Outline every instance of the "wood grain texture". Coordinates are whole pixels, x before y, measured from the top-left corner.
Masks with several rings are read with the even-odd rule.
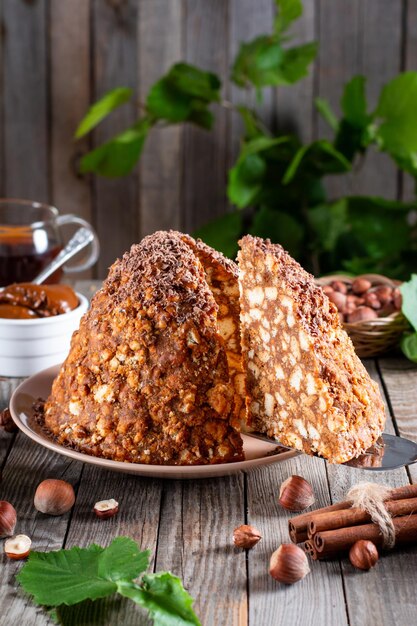
[[[228,140],[228,119],[227,112],[216,106],[215,111],[215,123],[211,133],[188,125],[184,131],[184,183],[183,192],[184,214],[183,222],[185,231],[189,233],[208,221],[225,212],[227,204],[226,191]],[[218,74],[224,82],[229,72],[229,60],[227,52],[228,12],[228,2],[223,0],[184,0],[186,8],[185,43],[185,55],[187,61]],[[224,97],[228,97],[227,89],[223,88]]]
[[[301,455],[283,463],[248,473],[248,494],[247,498],[248,522],[260,530],[263,539],[249,554],[249,580],[250,606],[249,623],[270,626],[281,624],[319,626],[348,625],[345,607],[339,562],[310,562],[311,573],[295,585],[287,586],[274,581],[268,573],[270,556],[282,543],[290,543],[287,520],[295,515],[283,509],[278,503],[279,488],[284,480],[294,474],[302,476],[310,482],[316,495],[315,506],[320,507],[330,504],[325,461]]]
[[[181,194],[183,154],[182,149],[182,140],[183,130],[179,125],[168,128],[162,128],[150,133],[140,164],[140,235],[144,236],[160,229],[182,229]],[[141,0],[139,4],[139,23],[138,50],[139,66],[138,83],[139,99],[144,102],[150,86],[166,72],[173,63],[181,60],[183,53],[183,3],[179,0],[172,0],[168,3],[164,0]]]
[[[318,0],[319,18],[318,22],[319,28],[318,34],[320,43],[316,87],[316,95],[328,101],[338,117],[340,113],[340,101],[345,83],[356,74],[360,72],[360,54],[361,0]],[[352,185],[351,176],[329,176],[326,185],[331,198],[336,198],[349,193]],[[334,134],[322,117],[317,114],[317,137],[333,139]]]
[[[157,130],[151,133],[141,162],[132,175],[117,181],[94,177],[79,178],[75,171],[78,153],[100,144],[132,123],[139,113],[135,104],[124,106],[101,125],[90,139],[74,144],[72,134],[88,105],[106,91],[120,85],[131,85],[143,100],[149,85],[179,57],[218,73],[224,81],[223,97],[236,102],[254,103],[254,96],[232,86],[228,80],[231,62],[240,42],[271,30],[275,0],[79,0],[52,2],[48,0],[0,0],[0,195],[20,196],[53,202],[64,212],[74,211],[94,222],[102,243],[101,259],[93,274],[104,278],[110,264],[142,236],[160,228],[178,228],[190,231],[228,210],[226,191],[227,171],[235,159],[241,134],[241,123],[238,115],[215,106],[216,124],[212,133],[189,126]],[[319,58],[309,77],[294,86],[264,91],[264,103],[257,108],[268,127],[294,129],[306,140],[333,135],[315,112],[313,98],[317,95],[327,98],[338,112],[343,86],[356,72],[368,75],[368,96],[373,105],[381,85],[402,69],[416,70],[417,50],[417,0],[311,0],[304,2],[304,16],[294,27],[295,42],[320,39]],[[328,177],[327,184],[332,198],[354,193],[366,193],[412,200],[415,186],[409,175],[399,176],[387,155],[371,153],[362,168],[352,176]]]
[[[3,0],[3,24],[4,126],[3,170],[4,176],[3,193],[10,197],[20,197],[49,202],[48,146],[49,136],[48,104],[47,41],[46,21],[47,17],[47,1],[27,2],[23,0]]]
[[[405,437],[417,442],[417,400],[416,396],[417,384],[417,369],[416,365],[402,358],[392,359],[380,359],[379,365],[399,434]],[[408,468],[413,483],[417,483],[417,467],[416,463]]]
[[[295,132],[303,142],[311,142],[315,137],[315,110],[314,103],[317,65],[315,61],[310,67],[308,76],[295,85],[279,87],[276,91],[276,105],[278,120],[278,127],[283,130]],[[304,9],[302,18],[295,23],[290,29],[291,41],[290,45],[299,45],[317,40],[317,19],[318,5],[317,1],[303,2]]]
[[[405,11],[403,23],[404,24],[403,39],[403,70],[417,70],[417,0],[404,0],[404,7]],[[416,192],[416,184],[413,178],[405,173],[402,177],[402,199],[409,201],[415,200]]]
[[[96,100],[109,90],[119,86],[136,87],[137,77],[137,2],[133,0],[120,1],[104,0],[93,0],[94,58],[94,85],[93,98]],[[98,276],[105,276],[109,266],[131,246],[139,237],[138,177],[136,168],[132,174],[118,179],[106,179],[102,177],[95,177],[93,182],[94,196],[94,212],[95,224],[101,244],[101,252],[98,264]],[[129,127],[137,118],[139,114],[134,97],[132,102],[124,105],[110,116],[94,133],[94,145],[100,145],[117,133]]]
[[[88,109],[90,101],[90,3],[83,0],[75,0],[71,2],[51,2],[49,16],[50,46],[51,149],[51,202],[63,213],[74,213],[91,222],[92,217],[91,192],[87,177],[81,177],[77,172],[77,166],[80,155],[89,149],[89,139],[84,139],[78,142],[74,141],[74,134],[79,122]],[[91,276],[92,271],[83,273],[84,278]]]
[[[367,77],[366,93],[370,112],[376,107],[382,86],[397,75],[401,68],[402,18],[402,2],[391,2],[391,0],[380,0],[376,3],[372,0],[364,0],[361,4],[361,25],[360,73]],[[397,195],[397,169],[393,161],[388,155],[371,150],[367,156],[365,166],[353,177],[354,193],[369,195],[380,195],[383,188],[385,198],[396,199]]]
[[[366,574],[354,569],[346,559],[341,560],[343,577],[349,615],[350,626],[372,626],[376,624],[388,626],[394,623],[403,624],[414,623],[417,608],[405,599],[415,595],[415,581],[414,576],[417,566],[417,548],[411,547],[406,550],[395,549],[395,553],[381,556],[376,567]],[[328,465],[328,476],[333,501],[343,500],[348,489],[359,482],[363,481],[380,483],[395,487],[410,483],[405,469],[386,472],[370,472],[363,470],[332,465]],[[367,361],[367,368],[372,378],[378,382],[382,393],[383,389],[375,365],[372,361]],[[386,432],[394,432],[393,424],[386,401],[385,401],[387,416]],[[395,585],[387,584],[388,580],[395,581]]]
[[[386,0],[376,3],[371,0],[319,0],[320,14],[320,25],[319,32],[320,42],[319,67],[317,87],[319,96],[327,99],[338,115],[340,111],[340,101],[345,83],[358,73],[367,76],[367,93],[370,104],[370,111],[377,100],[381,85],[394,76],[400,69],[401,43],[401,2],[392,2]],[[357,164],[356,171],[349,175],[328,177],[328,190],[332,197],[357,194],[382,195],[389,198],[395,198],[397,191],[397,178],[396,169],[386,155],[369,152],[364,163]],[[319,136],[331,137],[332,133],[323,119],[319,118],[318,127]]]
[[[251,0],[230,0],[229,13],[229,49],[230,65],[232,64],[242,42],[247,42],[259,35],[272,32],[274,9],[272,0],[259,0],[255,3]],[[229,95],[231,102],[235,105],[242,104],[250,108],[256,109],[257,113],[267,128],[272,129],[274,121],[274,91],[270,88],[262,90],[262,104],[257,103],[255,90],[241,89],[231,83]],[[239,115],[233,111],[229,111],[229,130],[230,134],[229,155],[229,168],[233,165],[239,151],[239,146],[244,130],[243,124]]]
[[[204,626],[243,626],[242,618],[247,612],[245,552],[233,547],[232,537],[234,528],[244,523],[244,514],[243,475],[229,477],[191,481],[165,481],[161,513],[156,570],[168,569],[182,578],[184,586],[195,599],[194,609]]]
[[[150,572],[151,571],[156,549],[162,488],[162,481],[106,471],[90,466],[85,466],[80,484],[68,534],[65,543],[66,549],[76,545],[83,547],[95,543],[106,546],[117,536],[128,536],[135,540],[143,550],[149,549],[151,554]],[[115,626],[122,626],[126,624],[147,624],[146,613],[135,604],[127,599],[113,596],[93,603],[83,603],[72,615],[75,624],[91,623],[98,624],[111,624]],[[119,503],[119,511],[115,516],[106,520],[97,518],[93,511],[95,502],[114,497]]]
[[[1,499],[11,502],[17,511],[18,522],[15,533],[28,535],[33,540],[32,548],[41,551],[58,549],[62,547],[71,513],[56,517],[48,516],[36,511],[33,504],[33,498],[37,485],[46,478],[59,478],[70,482],[76,490],[82,468],[82,464],[48,451],[44,448],[32,442],[24,434],[18,433],[2,474],[1,487]],[[5,625],[18,623],[23,624],[52,624],[44,612],[27,600],[17,584],[15,576],[21,567],[22,562],[9,560],[2,550],[1,559],[2,580],[8,583],[0,585],[0,604],[2,608],[0,623]]]

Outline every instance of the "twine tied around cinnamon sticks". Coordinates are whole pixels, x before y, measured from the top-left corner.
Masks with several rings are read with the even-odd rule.
[[[347,495],[349,499],[315,511],[301,514],[289,520],[289,530],[291,539],[295,543],[305,542],[304,547],[313,559],[335,558],[347,553],[352,545],[359,539],[367,539],[374,542],[378,548],[391,548],[395,545],[406,545],[410,543],[417,544],[417,485],[408,485],[394,489],[369,483],[362,483],[350,490]]]
[[[368,482],[363,482],[352,487],[347,494],[347,498],[351,503],[352,508],[357,508],[369,514],[373,522],[379,526],[383,539],[383,548],[388,549],[392,549],[395,544],[396,536],[395,529],[392,518],[386,507],[385,502],[390,496],[392,489],[384,485]]]

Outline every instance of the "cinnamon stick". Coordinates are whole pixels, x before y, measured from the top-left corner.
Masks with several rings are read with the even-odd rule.
[[[318,532],[320,532],[353,526],[366,523],[372,521],[371,515],[362,509],[350,507],[352,508],[326,513],[317,513],[309,523],[307,529],[309,539]],[[390,501],[386,501],[385,506],[391,517],[395,517],[417,513],[417,497]]]
[[[314,560],[318,560],[318,554],[317,549],[314,544],[312,540],[308,540],[304,542],[304,549],[307,554]]]
[[[349,551],[350,547],[357,541],[361,539],[370,540],[378,547],[383,547],[383,538],[379,528],[376,524],[365,524],[356,526],[325,531],[316,533],[312,541],[317,551],[319,559],[327,558],[336,554],[341,555]],[[405,545],[417,543],[417,514],[394,518],[393,523],[395,530],[396,545]]]
[[[295,543],[300,543],[308,539],[308,524],[316,513],[328,513],[342,510],[350,507],[350,502],[340,502],[317,510],[299,515],[289,520],[289,532],[291,540]]]
[[[351,508],[351,501],[344,501],[316,510],[301,514],[289,520],[289,532],[291,540],[295,543],[299,543],[308,539],[308,524],[316,515],[349,509]],[[412,485],[408,485],[393,489],[387,501],[404,499],[417,497],[417,484]]]

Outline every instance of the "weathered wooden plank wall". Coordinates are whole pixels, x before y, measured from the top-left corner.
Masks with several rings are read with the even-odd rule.
[[[150,84],[176,60],[185,59],[217,72],[225,80],[224,97],[233,101],[253,102],[253,95],[243,94],[226,82],[230,64],[240,42],[270,29],[275,0],[78,0],[0,0],[0,195],[26,197],[55,203],[63,212],[76,212],[95,223],[102,243],[102,255],[95,274],[103,277],[110,263],[134,242],[155,229],[174,227],[190,231],[227,209],[225,190],[227,170],[236,155],[241,125],[232,112],[220,110],[212,134],[191,127],[158,130],[149,142],[140,165],[130,177],[112,181],[77,175],[76,163],[80,155],[135,119],[135,105],[125,107],[97,129],[92,138],[76,144],[72,139],[73,130],[89,103],[117,84],[134,86],[139,100],[144,97]],[[374,100],[382,83],[402,69],[417,69],[417,0],[305,0],[304,16],[295,29],[298,42],[319,39],[321,49],[310,76],[296,86],[267,92],[260,112],[267,125],[295,127],[306,141],[329,132],[314,110],[313,101],[316,96],[326,97],[337,110],[343,84],[355,73],[367,74],[370,101]],[[373,155],[358,176],[332,179],[329,188],[335,196],[346,192],[377,193],[391,198],[413,194],[410,181],[400,178],[391,163],[381,155]]]

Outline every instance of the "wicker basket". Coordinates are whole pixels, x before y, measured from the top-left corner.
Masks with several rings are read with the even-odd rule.
[[[379,356],[387,352],[397,346],[400,338],[409,325],[401,312],[395,312],[387,316],[365,321],[350,323],[344,322],[343,326],[351,338],[357,353],[362,358]],[[392,280],[384,276],[376,274],[367,274],[360,276],[371,282],[372,286],[383,285],[393,287],[399,286],[400,282]],[[336,280],[339,280],[347,284],[352,283],[355,278],[351,278],[344,275],[333,275],[320,278],[315,281],[321,286],[327,285]]]

